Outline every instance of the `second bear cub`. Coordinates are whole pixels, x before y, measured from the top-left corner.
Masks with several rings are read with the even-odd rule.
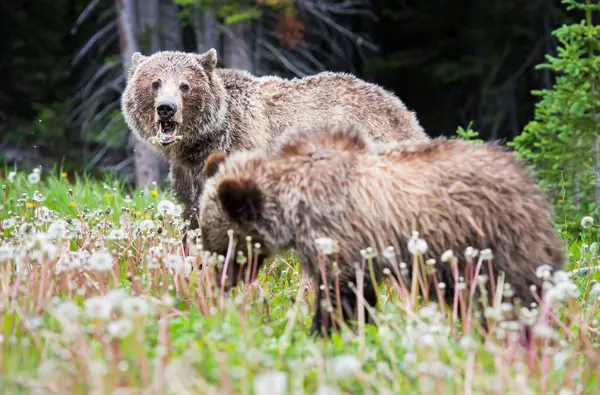
[[[207,181],[200,205],[201,232],[204,249],[225,255],[228,244],[227,230],[232,229],[239,249],[244,250],[246,235],[261,243],[264,257],[292,247],[317,289],[316,312],[313,321],[313,330],[330,329],[330,323],[321,316],[321,301],[329,294],[331,303],[336,306],[332,266],[326,266],[326,285],[319,268],[317,239],[330,238],[337,242],[338,250],[333,257],[339,266],[340,306],[346,321],[354,316],[358,301],[350,283],[356,284],[355,262],[362,262],[361,251],[371,246],[376,254],[374,274],[380,282],[387,267],[392,275],[398,271],[399,262],[413,262],[408,245],[414,230],[429,244],[423,258],[438,260],[450,248],[458,258],[458,269],[464,277],[465,263],[463,253],[467,247],[492,250],[494,279],[503,271],[516,296],[525,303],[534,301],[530,287],[533,283],[541,290],[541,279],[536,276],[536,268],[545,263],[557,270],[562,268],[564,259],[562,243],[555,233],[547,201],[534,181],[523,170],[520,163],[501,146],[491,143],[476,145],[462,141],[439,138],[428,141],[408,141],[384,144],[371,143],[361,131],[349,126],[322,130],[296,130],[282,136],[271,153],[241,152],[228,156],[223,153],[211,155],[206,166]],[[438,280],[447,283],[446,295],[453,295],[455,282],[450,263],[436,263]],[[364,298],[372,307],[376,302],[376,295],[367,269],[364,280]],[[383,258],[389,245],[394,248],[395,259]],[[229,266],[238,271],[238,265],[232,260]],[[485,265],[480,274],[489,274]]]

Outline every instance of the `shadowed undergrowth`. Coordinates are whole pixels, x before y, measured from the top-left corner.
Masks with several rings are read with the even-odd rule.
[[[377,327],[360,322],[324,340],[309,336],[314,292],[292,254],[271,259],[253,284],[242,284],[225,297],[211,267],[224,259],[199,251],[197,256],[183,257],[181,209],[167,193],[155,189],[126,195],[118,184],[75,181],[34,172],[5,175],[0,203],[2,216],[0,250],[0,387],[3,393],[112,394],[214,393],[231,394],[352,394],[356,393],[525,394],[548,393],[571,394],[594,393],[599,386],[600,362],[599,333],[600,275],[589,270],[598,264],[599,248],[591,233],[580,240],[571,241],[567,272],[552,273],[541,265],[537,274],[547,279],[542,300],[531,306],[516,307],[503,301],[512,289],[500,279],[477,275],[481,268],[493,264],[493,251],[456,251],[424,263],[420,255],[397,267],[401,273],[411,264],[418,274],[400,283],[389,281],[379,285],[379,306],[371,306]],[[422,290],[432,286],[442,296],[446,286],[435,281],[435,265],[453,264],[453,255],[468,253],[472,258],[465,274],[457,272],[457,294],[447,295],[443,304],[422,298]],[[473,306],[474,289],[492,281],[493,304],[478,312]],[[524,324],[532,328],[533,338],[527,348],[521,345]],[[244,260],[250,264],[256,247],[250,239]],[[479,314],[483,315],[491,332],[486,335],[479,330]],[[426,240],[418,242],[419,249],[426,248]]]

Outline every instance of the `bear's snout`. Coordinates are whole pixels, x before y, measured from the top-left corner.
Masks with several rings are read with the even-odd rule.
[[[173,116],[177,111],[177,104],[171,101],[165,101],[167,100],[159,102],[159,103],[156,108],[157,113],[161,121],[162,120],[168,120],[173,117]]]

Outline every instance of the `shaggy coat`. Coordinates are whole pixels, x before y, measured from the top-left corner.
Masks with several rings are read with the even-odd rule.
[[[126,87],[122,99],[122,109],[126,123],[137,136],[148,142],[155,138],[154,149],[170,163],[170,175],[174,195],[184,206],[184,218],[192,220],[191,229],[197,228],[196,215],[192,215],[203,187],[204,179],[203,173],[205,162],[209,154],[216,151],[231,152],[254,149],[269,150],[274,138],[290,126],[303,126],[322,128],[327,123],[349,124],[359,122],[374,141],[384,141],[428,138],[414,114],[393,94],[374,84],[368,83],[349,74],[326,72],[299,79],[284,79],[272,76],[256,77],[243,70],[217,68],[217,55],[215,49],[202,54],[167,51],[158,52],[150,56],[134,53]]]
[[[407,246],[414,230],[429,244],[424,259],[435,258],[438,280],[447,283],[446,295],[454,295],[454,279],[449,264],[440,262],[443,253],[450,248],[458,259],[459,270],[464,275],[465,262],[463,254],[467,247],[492,250],[494,279],[502,272],[521,302],[533,302],[530,285],[535,283],[541,291],[541,280],[535,275],[538,265],[547,264],[558,270],[564,265],[562,241],[558,238],[552,223],[548,204],[537,185],[524,171],[520,163],[500,145],[489,143],[478,145],[458,140],[435,139],[421,142],[412,141],[384,144],[371,143],[362,132],[352,128],[341,127],[330,130],[300,130],[284,135],[271,153],[242,152],[227,156],[223,153],[211,155],[206,166],[207,180],[200,207],[201,233],[204,250],[225,255],[228,240],[227,230],[232,228],[243,251],[247,234],[262,245],[263,258],[292,247],[306,272],[310,275],[318,291],[313,330],[330,328],[321,320],[319,300],[324,298],[315,239],[326,237],[338,241],[339,251],[335,257],[340,269],[341,306],[346,320],[353,315],[356,299],[349,283],[356,283],[354,263],[361,262],[361,250],[371,246],[379,256],[375,259],[375,275],[380,280],[386,266],[393,275],[399,271],[390,265],[406,261],[410,273],[412,258]],[[376,301],[367,270],[364,283],[364,299],[373,306]],[[388,260],[383,252],[389,245],[395,249],[395,259]],[[332,303],[336,304],[332,283],[323,288],[330,293]],[[333,278],[330,265],[327,269],[328,283]],[[480,274],[487,274],[487,263]]]

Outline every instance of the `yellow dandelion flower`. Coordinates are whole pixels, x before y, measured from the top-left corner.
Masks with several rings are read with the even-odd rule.
[[[562,235],[567,235],[567,232],[566,231],[562,231]]]
[[[136,211],[135,214],[137,216],[141,216],[142,214],[142,212],[140,211]]]
[[[76,207],[76,203],[74,202],[70,202],[70,206],[72,207]]]
[[[152,196],[155,197],[157,196],[157,190],[152,190],[151,193]]]
[[[564,204],[564,200],[563,199],[559,199],[558,202],[559,206],[560,205]]]
[[[68,174],[66,172],[62,172],[61,175],[62,178],[67,178]]]
[[[106,193],[105,196],[107,199],[110,199],[111,195],[108,193]]]
[[[27,202],[26,205],[27,208],[34,208],[35,206],[33,203]]]
[[[146,215],[145,214],[144,219],[149,219],[149,217],[150,216]]]

